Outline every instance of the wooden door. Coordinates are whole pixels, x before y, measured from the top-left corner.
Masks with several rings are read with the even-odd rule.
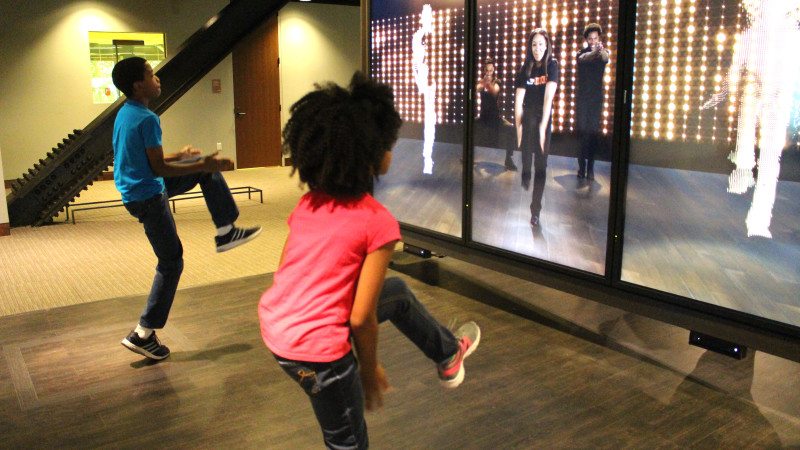
[[[233,67],[237,168],[245,168],[281,165],[280,106],[280,95],[278,31],[277,14],[264,21],[265,23],[239,43],[233,50]]]

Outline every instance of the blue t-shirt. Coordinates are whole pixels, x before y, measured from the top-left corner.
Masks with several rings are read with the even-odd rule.
[[[147,200],[164,191],[165,187],[163,179],[154,175],[148,161],[146,149],[162,145],[162,133],[159,117],[139,102],[128,100],[119,111],[115,121],[113,135],[114,163],[114,178],[116,187],[120,192],[124,203]]]

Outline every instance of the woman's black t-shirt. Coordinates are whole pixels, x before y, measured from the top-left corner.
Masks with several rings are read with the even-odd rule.
[[[559,65],[556,59],[550,59],[546,69],[543,65],[537,68],[535,63],[528,78],[524,72],[524,64],[518,73],[515,82],[515,88],[525,88],[525,93],[523,104],[523,108],[531,112],[537,116],[542,117],[546,83],[551,82],[559,83]]]

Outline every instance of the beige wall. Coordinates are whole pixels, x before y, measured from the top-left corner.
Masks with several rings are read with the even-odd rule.
[[[8,211],[7,210],[6,196],[4,194],[0,201],[0,225],[9,223]],[[0,183],[4,178],[4,174],[2,160],[2,149],[0,146]],[[5,188],[1,191],[5,194]]]
[[[74,129],[82,129],[108,106],[92,104],[88,58],[88,31],[133,31],[166,32],[169,55],[215,13],[228,4],[228,0],[210,0],[142,2],[138,0],[3,0],[0,4],[0,54],[4,60],[0,67],[0,145],[3,149],[4,179],[17,179]],[[311,88],[316,81],[331,80],[344,83],[360,64],[359,7],[290,3],[279,14],[283,119],[292,103]],[[222,155],[235,160],[235,134],[233,108],[232,64],[229,56],[162,116],[163,141],[166,152],[176,151],[181,145],[190,144],[208,151],[214,151],[218,142],[223,144]],[[215,77],[222,81],[222,94],[211,93],[211,81]]]
[[[168,56],[207,20],[227,4],[228,0],[193,0],[190,6],[179,0],[148,2],[125,0],[82,1],[76,0],[4,0],[0,5],[0,54],[5,62],[0,65],[0,144],[4,152],[4,171],[6,179],[17,178],[74,129],[82,129],[109,105],[92,104],[88,58],[88,31],[142,31],[166,33]],[[232,114],[222,114],[232,109],[232,93],[230,61],[226,71],[223,63],[163,115],[165,149],[169,150],[180,143],[192,143],[199,146],[215,146],[218,141],[233,152],[236,141],[232,132]],[[211,94],[210,77],[223,77],[223,94]],[[220,105],[228,102],[228,108],[197,108],[197,104]]]
[[[355,71],[361,68],[360,32],[360,7],[305,3],[290,3],[279,12],[279,32],[282,117],[282,126],[287,122],[290,106],[313,88],[314,83],[330,81],[346,85]]]

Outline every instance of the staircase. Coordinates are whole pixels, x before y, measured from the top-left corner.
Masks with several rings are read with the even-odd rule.
[[[21,177],[12,182],[11,191],[7,198],[10,225],[14,227],[23,226],[38,226],[48,223],[84,190],[102,175],[113,162],[112,136],[114,120],[125,100],[123,96],[81,130],[76,130],[50,151]],[[234,0],[208,21],[183,44],[177,53],[159,65],[156,74],[161,79],[162,95],[150,101],[150,109],[160,116],[164,112],[229,54],[237,44],[289,1],[257,0]]]

